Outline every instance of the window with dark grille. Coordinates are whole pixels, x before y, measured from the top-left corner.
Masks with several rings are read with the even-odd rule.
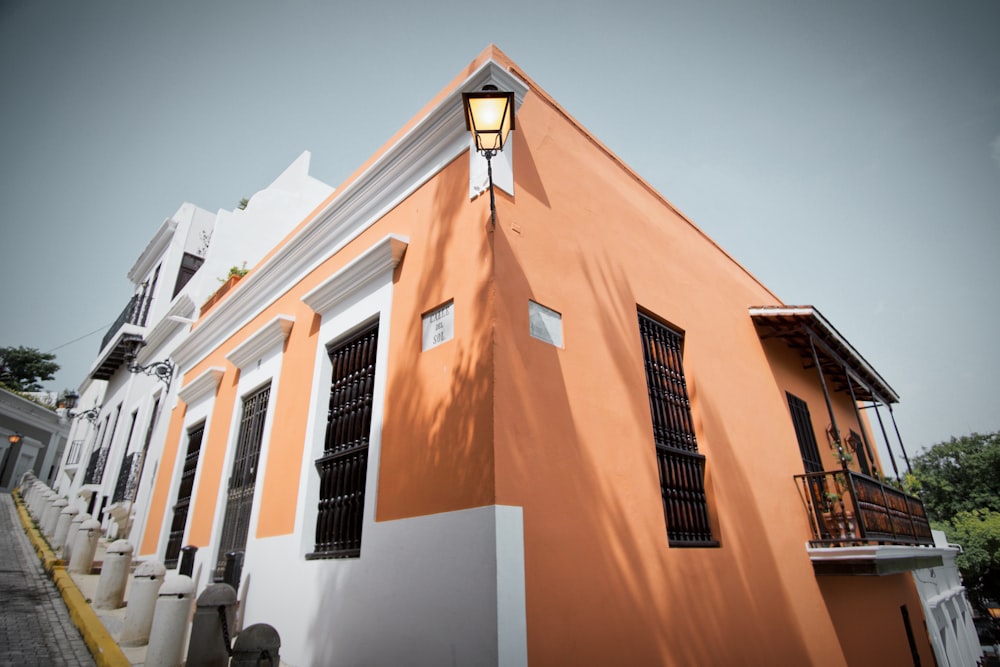
[[[138,461],[129,450],[137,419],[138,411],[136,410],[131,415],[129,431],[125,441],[124,455],[118,471],[118,475],[112,497],[112,503],[124,501],[129,478],[132,472],[132,467],[133,461]]]
[[[255,490],[256,479],[271,385],[267,385],[244,398],[239,432],[229,481],[226,506],[216,566],[215,579],[221,581],[224,573],[227,553],[245,551]]]
[[[787,391],[786,394],[803,465],[806,473],[822,472],[824,468],[818,448],[808,406],[806,402]]]
[[[711,532],[704,481],[705,457],[698,452],[682,361],[683,335],[639,312],[639,321],[654,434],[655,450],[660,479],[669,546],[698,547],[713,547],[718,545]]]
[[[356,557],[360,555],[369,441],[370,436],[378,331],[377,322],[345,341],[331,348],[329,353],[333,368],[323,455],[315,463],[320,479],[320,492],[316,529],[315,550],[307,558],[337,558]]]
[[[178,493],[174,509],[164,562],[165,567],[170,568],[176,567],[182,545],[193,488],[195,476],[198,464],[205,425],[203,423],[188,431],[188,444],[183,464]]]

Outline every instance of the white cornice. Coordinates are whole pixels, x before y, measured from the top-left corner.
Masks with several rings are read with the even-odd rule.
[[[315,312],[321,314],[328,312],[331,308],[384,272],[394,270],[402,258],[408,245],[408,239],[391,233],[385,237],[331,277],[302,297],[301,300]]]
[[[211,392],[214,393],[220,383],[225,371],[224,367],[210,367],[200,374],[190,382],[178,391],[178,397],[189,405]]]
[[[268,349],[286,339],[290,332],[295,321],[294,317],[283,315],[278,315],[262,327],[254,334],[227,354],[226,358],[238,368],[242,369]]]
[[[484,84],[491,83],[504,90],[513,90],[518,105],[528,90],[526,84],[490,59],[449,93],[399,139],[374,160],[372,164],[354,180],[336,192],[327,205],[269,258],[243,278],[221,302],[215,305],[173,354],[181,369],[189,368],[200,361],[234,332],[244,326],[273,302],[411,194],[457,157],[470,148],[464,119],[461,92],[481,89]]]
[[[168,218],[162,224],[128,273],[129,280],[137,284],[149,273],[155,263],[162,255],[172,238],[178,224],[175,220]]]
[[[68,433],[69,427],[61,422],[57,413],[50,409],[0,387],[0,413],[7,417],[13,417],[33,427],[46,430],[51,432]]]
[[[149,332],[145,339],[146,343],[137,356],[136,362],[140,365],[144,365],[159,353],[159,347],[175,333],[179,327],[185,326],[183,321],[171,318],[177,317],[182,318],[189,318],[195,311],[195,304],[187,294],[181,294],[174,301],[165,315]]]

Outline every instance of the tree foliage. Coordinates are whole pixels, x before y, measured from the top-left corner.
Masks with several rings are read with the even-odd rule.
[[[956,560],[971,598],[982,610],[987,599],[1000,600],[1000,432],[986,434],[975,433],[935,445],[912,460],[912,474],[907,477],[913,490],[919,494],[936,528],[944,530],[950,542],[961,545],[963,550]]]
[[[52,380],[60,367],[55,361],[55,355],[50,353],[43,353],[34,348],[19,346],[17,347],[0,347],[0,384],[16,391],[25,392],[39,391],[43,389],[41,382]]]
[[[916,482],[915,486],[931,517],[940,521],[946,521],[962,512],[986,509],[1000,513],[1000,431],[989,434],[972,434],[937,444],[912,460],[913,477]]]
[[[962,573],[964,582],[980,606],[984,606],[985,600],[1000,600],[1000,512],[989,510],[961,511],[943,526],[950,542],[959,543],[962,547],[962,551],[957,558],[957,563]]]

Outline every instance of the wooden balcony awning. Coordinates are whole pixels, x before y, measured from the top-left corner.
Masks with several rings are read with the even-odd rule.
[[[96,380],[109,380],[117,370],[126,360],[127,355],[135,350],[143,341],[142,335],[136,332],[141,329],[133,325],[124,325],[105,347],[89,373],[89,377]]]
[[[880,375],[842,335],[812,306],[759,306],[748,309],[761,339],[779,338],[802,357],[806,367],[814,367],[813,346],[825,377],[835,391],[852,391],[858,400],[880,402],[884,404],[898,403],[899,396]]]

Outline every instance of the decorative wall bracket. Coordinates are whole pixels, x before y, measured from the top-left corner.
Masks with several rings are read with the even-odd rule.
[[[85,419],[93,424],[97,423],[100,413],[101,406],[96,406],[86,410],[78,412],[74,411],[72,414],[72,419]]]
[[[135,374],[142,373],[156,378],[164,382],[167,387],[169,387],[175,367],[173,363],[167,359],[160,361],[153,362],[143,366],[138,365],[135,361],[139,348],[145,343],[140,342],[125,358],[129,372]]]
[[[132,374],[143,373],[163,381],[166,386],[169,387],[175,367],[173,363],[168,360],[158,361],[144,366],[140,366],[134,363],[134,360],[129,360],[128,370]]]

